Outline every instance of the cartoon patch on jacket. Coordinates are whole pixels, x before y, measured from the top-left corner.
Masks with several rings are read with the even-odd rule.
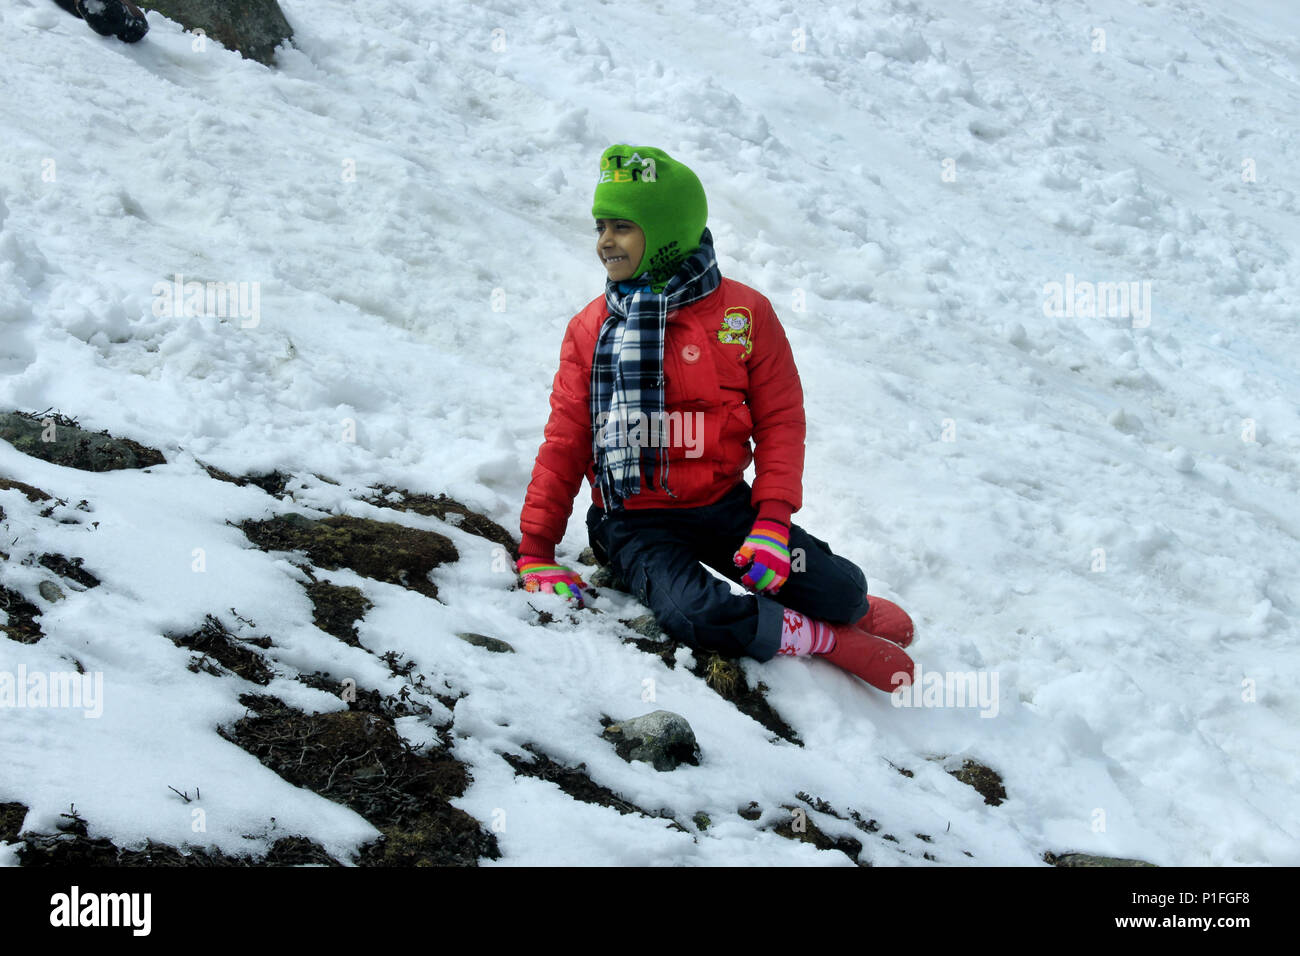
[[[721,328],[718,334],[718,341],[724,344],[735,344],[744,346],[746,358],[752,353],[753,344],[751,335],[752,321],[752,316],[748,308],[742,306],[726,307],[722,321]]]

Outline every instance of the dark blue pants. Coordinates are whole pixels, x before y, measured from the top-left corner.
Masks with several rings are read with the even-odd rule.
[[[849,623],[868,613],[866,576],[854,563],[832,553],[828,545],[795,525],[791,525],[792,574],[775,596],[751,593],[733,594],[727,584],[705,571],[700,561],[738,583],[744,571],[735,567],[732,558],[752,529],[758,511],[751,504],[751,487],[743,480],[715,503],[695,508],[622,509],[607,514],[593,504],[587,512],[587,527],[594,554],[628,584],[633,594],[651,609],[659,625],[671,638],[698,649],[768,661],[780,647],[783,606],[831,623]]]

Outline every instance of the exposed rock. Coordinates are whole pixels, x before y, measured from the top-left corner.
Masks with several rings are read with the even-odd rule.
[[[515,561],[519,558],[518,543],[507,530],[484,515],[443,494],[433,495],[412,492],[387,485],[381,485],[376,490],[376,494],[362,500],[372,505],[434,517],[452,524],[465,532],[479,536],[502,546]]]
[[[515,649],[508,643],[499,639],[471,632],[462,632],[455,635],[470,644],[483,647],[489,651],[496,653],[514,653]]]
[[[658,771],[671,771],[682,763],[699,764],[700,751],[692,728],[683,716],[664,710],[660,710],[606,726],[602,736],[614,743],[617,755],[630,762],[634,760],[650,763]]]
[[[129,439],[114,438],[106,431],[94,433],[83,430],[74,420],[56,413],[40,415],[18,412],[0,414],[0,437],[11,443],[17,450],[36,458],[58,465],[94,472],[147,467],[166,463],[161,452]]]
[[[65,599],[65,595],[60,587],[52,581],[44,580],[38,583],[38,591],[45,600],[53,603]]]
[[[329,569],[348,568],[364,576],[403,586],[432,598],[437,598],[437,589],[427,574],[441,564],[458,560],[459,552],[449,539],[438,533],[365,518],[336,516],[318,520],[292,513],[261,521],[247,520],[238,525],[254,544],[267,551],[303,551],[316,566]]]
[[[1069,852],[1057,855],[1047,851],[1043,858],[1045,862],[1058,867],[1154,867],[1158,865],[1135,859],[1109,857],[1083,853]]]
[[[293,31],[276,0],[140,0],[139,6],[156,11],[177,22],[190,31],[201,30],[227,48],[240,52],[243,56],[269,66],[273,65],[275,48],[281,43],[292,39]]]

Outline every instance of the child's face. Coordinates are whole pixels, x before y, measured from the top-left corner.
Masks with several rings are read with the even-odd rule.
[[[637,224],[628,220],[614,220],[596,219],[597,251],[610,279],[616,281],[629,280],[638,270],[645,251],[645,234]]]

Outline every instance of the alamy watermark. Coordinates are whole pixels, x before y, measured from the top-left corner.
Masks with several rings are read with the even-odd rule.
[[[1094,282],[1077,279],[1072,273],[1067,273],[1064,283],[1053,281],[1046,283],[1043,288],[1044,297],[1043,312],[1046,317],[1070,317],[1095,318],[1102,316],[1113,318],[1130,318],[1132,328],[1145,328],[1151,324],[1151,280],[1120,282]]]
[[[126,927],[131,929],[134,936],[149,936],[151,931],[151,892],[82,892],[78,885],[72,885],[69,891],[57,893],[50,897],[51,912],[49,918],[50,925],[54,927]]]
[[[669,412],[628,414],[626,410],[619,409],[612,412],[601,412],[596,417],[595,428],[599,433],[602,446],[607,448],[626,447],[683,447],[687,458],[699,458],[703,453],[704,412]]]
[[[84,673],[74,672],[28,671],[25,664],[20,664],[16,672],[0,671],[0,708],[74,708],[83,709],[85,719],[100,718],[103,710],[103,673],[99,671]]]
[[[891,694],[891,703],[896,707],[952,708],[957,707],[980,707],[980,717],[996,717],[999,709],[998,671],[939,672],[935,671],[925,672],[918,661],[914,668],[914,675],[910,684],[905,682],[905,673],[895,674],[892,682],[896,685]]]
[[[260,323],[260,283],[255,281],[233,281],[229,282],[185,280],[183,275],[178,273],[169,281],[164,280],[155,283],[151,290],[154,297],[152,312],[156,317],[194,317],[241,318],[241,328],[254,328]]]

